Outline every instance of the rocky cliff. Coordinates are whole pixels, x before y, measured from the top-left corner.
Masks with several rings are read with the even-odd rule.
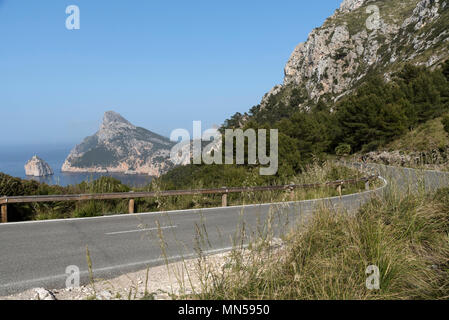
[[[383,72],[386,80],[405,63],[434,67],[449,57],[449,0],[344,0],[339,9],[320,27],[313,30],[309,35],[307,41],[297,45],[285,67],[285,76],[283,84],[276,86],[262,98],[261,109],[265,106],[271,97],[276,96],[280,102],[290,99],[292,87],[303,92],[304,98],[299,100],[298,107],[307,109],[307,103],[323,98],[334,101],[355,87],[373,70]]]
[[[168,139],[143,128],[137,127],[132,124],[117,113],[110,111],[104,114],[103,121],[98,132],[92,136],[85,138],[83,142],[75,147],[71,152],[65,161],[62,167],[62,172],[109,172],[131,174],[147,174],[153,176],[159,176],[174,166],[169,159],[170,155],[170,151],[174,143]]]
[[[25,164],[25,171],[27,176],[32,176],[39,177],[53,175],[54,173],[50,166],[43,160],[35,155]]]

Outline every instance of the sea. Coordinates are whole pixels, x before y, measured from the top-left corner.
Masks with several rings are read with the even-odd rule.
[[[0,172],[16,177],[29,180],[34,180],[51,185],[57,185],[64,186],[78,184],[84,181],[91,181],[99,178],[103,176],[113,177],[119,180],[124,184],[134,187],[141,187],[147,185],[151,182],[152,177],[147,175],[128,175],[116,173],[65,173],[61,172],[61,168],[64,162],[74,145],[64,144],[54,145],[33,145],[11,146],[0,146]],[[27,161],[31,159],[35,154],[48,163],[54,172],[54,176],[40,177],[34,177],[26,176],[24,167]]]

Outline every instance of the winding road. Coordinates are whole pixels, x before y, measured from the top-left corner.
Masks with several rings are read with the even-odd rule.
[[[407,189],[414,190],[423,184],[428,191],[449,185],[449,174],[435,171],[425,171],[369,164],[351,164],[361,169],[378,174],[385,178],[383,186],[375,190],[339,197],[287,203],[240,206],[233,207],[107,216],[101,217],[27,222],[0,224],[0,296],[16,293],[35,287],[64,288],[67,279],[66,268],[74,265],[80,268],[82,284],[88,281],[86,246],[88,247],[93,266],[94,277],[103,279],[185,258],[197,257],[200,251],[204,254],[211,254],[229,250],[237,244],[247,243],[251,237],[257,236],[270,230],[277,235],[284,233],[294,226],[305,221],[317,207],[324,206],[351,211],[356,210],[373,196],[382,196],[384,192],[391,192],[391,187],[397,186],[402,193]]]

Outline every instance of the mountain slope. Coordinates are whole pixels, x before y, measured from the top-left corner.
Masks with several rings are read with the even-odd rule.
[[[112,172],[134,174],[148,174],[154,176],[158,176],[170,169],[173,165],[169,160],[170,150],[174,144],[168,139],[143,128],[137,127],[129,122],[117,113],[110,111],[104,114],[103,121],[98,132],[92,136],[85,138],[83,142],[75,147],[71,152],[65,161],[62,167],[62,172]]]
[[[418,126],[404,135],[376,151],[370,152],[366,154],[357,154],[353,157],[356,161],[361,160],[389,165],[413,167],[423,167],[428,169],[447,170],[449,159],[449,135],[444,126],[443,121],[444,117],[439,117],[428,121]]]
[[[300,109],[308,110],[312,104],[322,98],[328,101],[335,101],[355,88],[373,71],[382,72],[387,80],[406,63],[434,67],[449,58],[449,0],[344,0],[339,9],[320,26],[311,32],[306,42],[298,44],[285,67],[285,76],[283,84],[276,86],[262,98],[259,109],[282,103],[287,105],[292,103]],[[243,120],[249,118],[244,115]]]
[[[282,84],[276,86],[264,96],[260,104],[253,107],[245,114],[237,113],[224,122],[222,130],[228,128],[271,128],[279,130],[279,173],[288,175],[299,170],[310,162],[339,154],[365,153],[379,150],[425,122],[439,117],[449,112],[449,0],[344,0],[339,9],[320,26],[311,32],[306,42],[299,44],[292,54],[285,68],[285,77]],[[291,157],[292,151],[300,154]]]

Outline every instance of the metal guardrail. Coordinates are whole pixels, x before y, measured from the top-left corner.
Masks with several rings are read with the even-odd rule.
[[[183,190],[144,192],[113,193],[93,194],[54,195],[22,196],[5,196],[0,198],[1,214],[1,223],[7,223],[7,205],[12,204],[46,202],[79,201],[96,200],[129,199],[129,213],[134,213],[134,199],[139,198],[165,197],[172,196],[207,194],[222,194],[222,207],[227,207],[227,195],[233,193],[257,192],[266,191],[292,191],[296,189],[308,189],[324,187],[336,187],[339,194],[341,197],[343,185],[353,185],[361,182],[365,182],[365,189],[369,191],[369,183],[374,180],[378,179],[378,175],[371,175],[371,176],[358,179],[342,180],[335,181],[322,184],[306,184],[300,185],[292,184],[288,185],[272,186],[248,187],[237,187],[227,188],[227,187],[211,189]]]

